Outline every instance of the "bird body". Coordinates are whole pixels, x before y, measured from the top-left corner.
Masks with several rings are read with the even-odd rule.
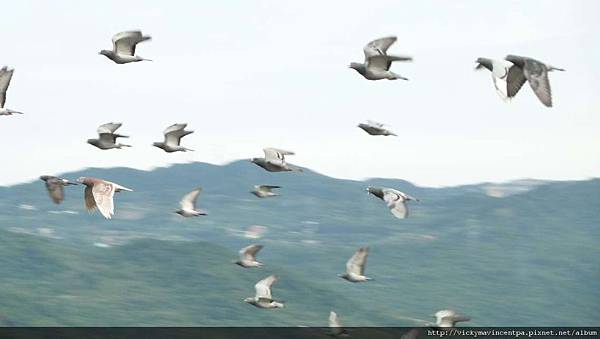
[[[393,61],[412,61],[412,57],[404,56],[388,55],[386,50],[398,39],[394,36],[391,36],[371,41],[363,49],[365,58],[363,63],[352,62],[349,67],[355,70],[365,78],[369,80],[379,80],[383,79],[394,80],[400,79],[404,80],[408,80],[408,79],[389,70]]]
[[[101,179],[89,177],[80,177],[77,181],[85,185],[86,186],[84,194],[86,209],[90,212],[97,208],[106,219],[110,219],[114,214],[114,201],[113,203],[114,193],[122,191],[133,191],[133,190],[112,182]]]
[[[260,267],[264,265],[264,264],[256,260],[256,256],[259,251],[263,248],[263,245],[257,244],[253,244],[243,248],[239,252],[239,260],[235,262],[238,265],[245,268]]]
[[[255,297],[252,297],[244,299],[244,302],[248,303],[256,307],[265,309],[284,308],[284,302],[274,300],[272,297],[271,287],[279,278],[275,275],[271,275],[264,279],[259,281],[255,286]]]
[[[54,203],[59,204],[64,200],[64,186],[77,185],[77,183],[70,181],[66,179],[53,176],[44,175],[39,178],[44,181],[48,192],[50,197]]]
[[[127,138],[129,136],[113,133],[122,126],[122,123],[118,123],[111,122],[102,125],[98,127],[97,132],[99,135],[99,139],[88,139],[86,142],[98,148],[103,150],[114,149],[120,149],[123,147],[131,147],[131,145],[116,143],[117,138]]]
[[[336,312],[330,310],[330,314],[328,320],[330,329],[330,333],[332,336],[339,337],[343,337],[348,336],[347,330],[343,328],[339,320],[339,318]]]
[[[551,89],[549,81],[548,72],[557,71],[566,71],[563,69],[547,65],[535,59],[527,57],[513,55],[509,55],[504,58],[515,65],[515,73],[513,77],[509,77],[508,82],[509,90],[508,97],[514,97],[525,82],[529,82],[530,86],[537,97],[545,106],[552,107],[552,98]]]
[[[357,126],[362,129],[369,134],[379,136],[379,135],[384,136],[396,136],[396,134],[385,128],[383,124],[374,121],[370,121],[370,120],[365,123],[361,123]]]
[[[180,124],[174,124],[166,128],[163,133],[164,135],[164,142],[157,142],[153,143],[153,146],[160,148],[169,153],[181,151],[183,152],[194,151],[185,147],[181,146],[181,139],[185,136],[194,133],[194,131],[186,131],[185,128],[187,125],[187,123],[182,123]]]
[[[368,281],[372,279],[364,275],[366,261],[368,254],[368,247],[361,247],[355,252],[351,258],[347,261],[346,266],[346,273],[338,275],[340,277],[348,281],[353,282],[364,282]]]
[[[15,111],[4,107],[5,104],[7,91],[11,81],[15,69],[9,69],[5,66],[0,69],[0,116],[4,115],[23,114],[22,112]]]
[[[377,197],[386,202],[389,209],[392,214],[396,217],[400,219],[404,219],[408,217],[408,209],[405,202],[411,200],[418,201],[420,200],[397,190],[389,188],[375,187],[368,187],[367,192]]]
[[[270,185],[255,185],[253,191],[250,192],[254,194],[254,195],[260,198],[264,198],[278,196],[279,194],[272,192],[272,189],[280,188],[280,186]]]
[[[285,159],[285,155],[294,155],[294,152],[273,148],[266,148],[263,151],[266,157],[262,158],[252,158],[250,161],[270,172],[280,172],[291,171],[302,172],[302,169],[292,166],[288,165]]]
[[[151,37],[142,35],[141,31],[125,31],[115,34],[112,39],[113,45],[113,50],[101,50],[98,54],[104,55],[115,63],[120,64],[143,61],[151,61],[150,59],[146,59],[136,55],[135,54],[136,45],[141,42],[152,39]]]
[[[458,314],[455,310],[440,310],[434,314],[436,321],[435,327],[444,328],[450,328],[455,327],[457,322],[463,322],[471,320],[470,317]]]
[[[198,197],[202,190],[202,188],[198,187],[184,196],[180,202],[180,209],[176,210],[175,213],[179,214],[184,217],[192,217],[204,215],[207,215],[207,213],[203,211],[196,209],[196,202]]]

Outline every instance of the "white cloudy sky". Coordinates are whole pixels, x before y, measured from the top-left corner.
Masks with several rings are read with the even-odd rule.
[[[16,68],[6,106],[27,113],[22,116],[0,117],[0,134],[3,144],[0,184],[5,185],[86,167],[126,166],[145,169],[172,163],[195,161],[222,163],[261,155],[265,145],[297,151],[290,161],[331,176],[347,178],[393,177],[431,186],[507,180],[528,177],[547,179],[583,179],[600,175],[600,112],[597,99],[599,92],[600,50],[598,46],[600,2],[590,1],[262,1],[104,1],[91,4],[79,1],[11,1],[3,6],[1,64]],[[507,54],[527,55],[568,70],[551,74],[555,108],[549,109],[539,103],[528,86],[508,105],[495,94],[488,72],[473,72],[474,61],[478,56],[501,57]],[[370,39],[397,34],[398,42],[389,51],[414,55],[414,64],[395,63],[393,70],[409,78],[410,82],[366,81],[346,66],[352,61],[363,61],[362,47]],[[111,36],[118,31],[139,28],[154,38],[138,47],[138,54],[155,61],[117,66],[96,52],[111,47]],[[130,136],[131,149],[101,151],[85,143],[99,124],[111,121],[124,122],[120,132]],[[168,154],[150,145],[160,140],[163,128],[175,122],[188,122],[196,132],[183,140],[197,152]],[[398,138],[370,137],[355,126],[366,118],[386,122],[399,134]]]

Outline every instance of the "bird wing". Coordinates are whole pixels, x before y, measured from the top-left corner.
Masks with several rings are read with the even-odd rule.
[[[271,287],[278,279],[277,275],[272,275],[256,283],[255,288],[256,294],[256,298],[259,298],[272,299],[272,296]]]
[[[368,254],[368,247],[360,247],[348,261],[346,264],[347,274],[353,273],[359,275],[364,275],[364,268]]]
[[[110,219],[114,212],[114,204],[113,199],[115,191],[115,187],[112,182],[103,181],[99,181],[94,183],[92,190],[93,198],[100,212],[105,218]]]
[[[151,39],[151,37],[142,35],[141,31],[125,31],[115,34],[112,39],[114,51],[118,54],[124,55],[128,55],[133,56],[135,53],[135,48],[137,43],[147,40]]]
[[[510,98],[514,97],[518,92],[526,81],[527,80],[521,68],[517,66],[513,66],[509,68],[507,77],[506,82],[507,80],[507,96]]]
[[[544,105],[548,107],[552,107],[551,90],[548,77],[548,73],[546,65],[536,60],[532,59],[526,59],[524,66],[523,72],[529,83],[532,89],[538,98]]]
[[[265,161],[274,164],[282,165],[285,164],[285,155],[294,155],[294,152],[279,149],[273,148],[264,148],[263,151],[265,155]]]
[[[99,126],[97,130],[97,133],[100,134],[109,133],[113,133],[122,126],[122,123],[117,123],[111,122]]]
[[[180,139],[185,136],[189,134],[193,133],[193,131],[186,131],[184,130],[187,124],[175,124],[168,127],[164,132],[165,140],[165,144],[179,146],[180,144]]]
[[[92,192],[92,188],[89,186],[87,186],[84,191],[84,197],[86,209],[90,212],[96,209],[96,203]]]
[[[241,261],[242,260],[256,260],[256,255],[263,247],[263,245],[257,244],[253,244],[243,248],[239,251]]]
[[[333,327],[337,328],[341,327],[341,324],[337,315],[335,312],[331,311],[329,317],[329,327]]]
[[[405,202],[406,198],[405,194],[396,190],[390,189],[383,189],[383,199],[387,204],[390,211],[393,215],[400,219],[405,219],[408,215],[408,210]]]
[[[196,201],[198,197],[202,190],[202,189],[203,188],[199,187],[184,195],[184,196],[180,202],[181,208],[185,210],[193,210],[195,209]]]
[[[263,192],[272,192],[272,189],[280,188],[280,186],[272,185],[259,185],[257,189]]]
[[[385,55],[390,46],[398,39],[394,36],[389,36],[391,37],[386,37],[374,40],[368,43],[363,49],[365,57],[365,60],[367,60],[371,57],[377,55]]]
[[[6,100],[6,93],[12,77],[14,70],[12,70],[8,71],[6,66],[1,69],[0,70],[0,108],[3,108]]]
[[[54,203],[58,204],[62,202],[64,199],[64,187],[62,181],[59,180],[61,179],[55,178],[51,178],[47,180],[46,181],[46,187],[50,196]]]

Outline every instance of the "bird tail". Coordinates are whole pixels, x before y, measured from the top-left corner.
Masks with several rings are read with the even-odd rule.
[[[119,148],[124,147],[133,147],[131,145],[123,144],[118,144]]]
[[[391,72],[390,73],[392,74],[393,78],[390,80],[395,80],[399,79],[403,80],[408,81],[409,79],[402,76],[398,74]]]
[[[565,69],[559,68],[552,66],[548,66],[548,71],[565,71]]]
[[[10,114],[24,114],[24,113],[17,111],[12,110],[8,110],[6,111]]]

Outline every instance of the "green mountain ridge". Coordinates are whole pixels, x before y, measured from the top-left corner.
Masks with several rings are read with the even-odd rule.
[[[454,308],[473,317],[472,326],[595,326],[600,316],[599,263],[600,180],[551,182],[530,180],[500,184],[487,183],[445,188],[425,188],[397,179],[371,179],[364,182],[331,178],[308,170],[303,173],[269,173],[244,160],[221,166],[193,162],[147,171],[124,168],[90,169],[60,175],[74,180],[81,175],[105,178],[136,190],[116,194],[116,215],[112,221],[84,211],[82,186],[67,187],[65,203],[55,206],[50,200],[41,181],[0,188],[0,232],[2,271],[0,278],[0,325],[132,326],[184,325],[189,326],[326,326],[329,311],[334,309],[347,326],[416,326],[412,318],[432,321],[429,315],[442,308]],[[402,221],[391,216],[384,203],[364,191],[369,184],[394,187],[421,199],[421,203],[409,203],[410,217]],[[254,294],[254,283],[271,273],[279,274],[280,280],[274,287],[274,296],[288,302],[283,310],[259,310],[241,301]],[[366,273],[375,280],[364,284],[350,284],[335,275],[344,271],[346,261],[359,246],[371,247]],[[198,205],[210,214],[205,217],[184,219],[174,213],[183,194],[200,184],[204,189]],[[240,248],[256,241],[265,245],[258,258],[267,265],[262,269],[245,270],[231,263]],[[261,200],[248,193],[255,184],[281,184],[280,197]],[[252,225],[262,225],[267,230],[260,239],[247,238],[246,230]]]

